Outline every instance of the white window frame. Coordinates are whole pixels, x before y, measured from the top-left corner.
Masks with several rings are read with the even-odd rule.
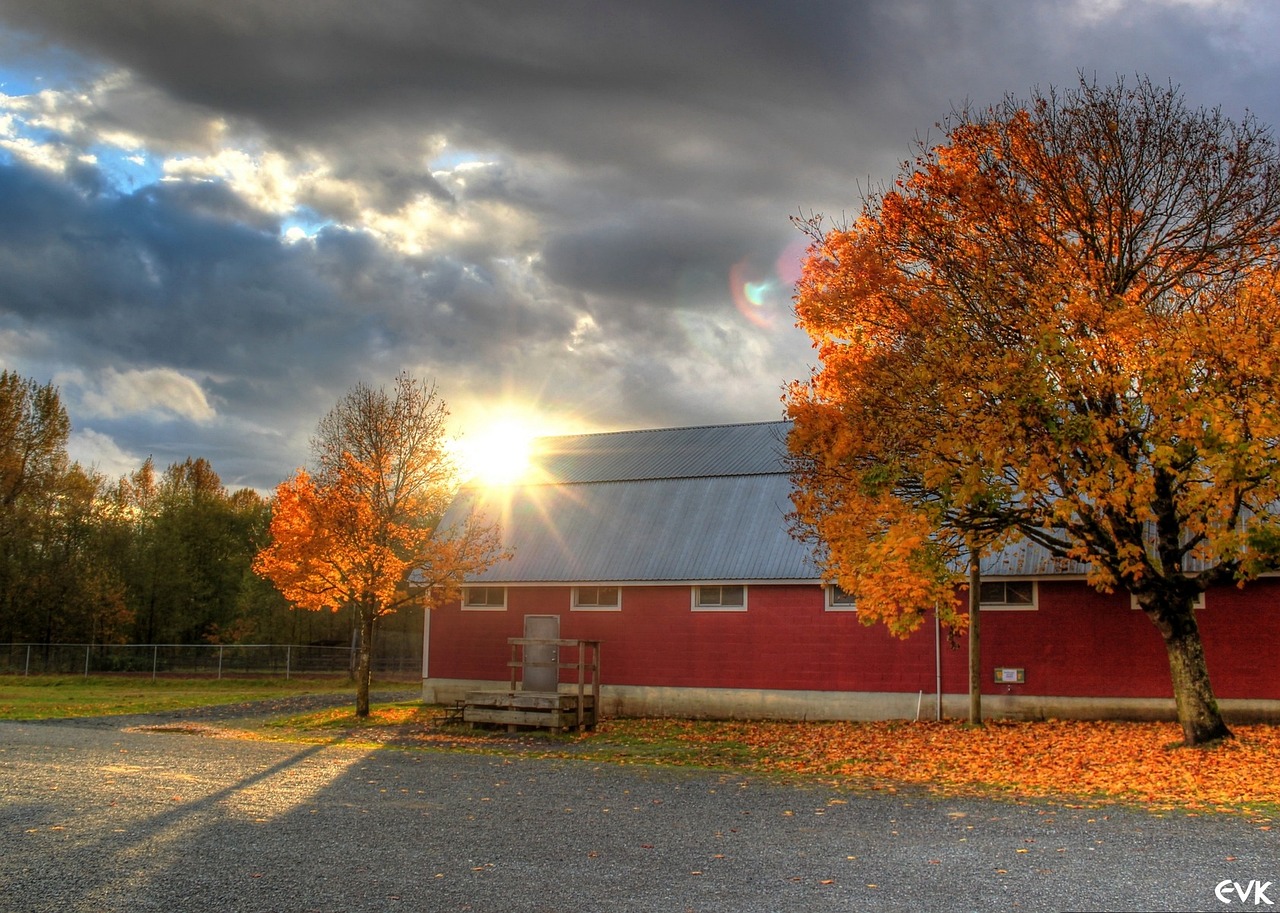
[[[617,612],[622,610],[622,587],[615,585],[586,585],[573,587],[571,597],[571,611],[604,612]],[[580,603],[580,595],[582,590],[594,590],[598,599],[600,590],[615,590],[617,600],[612,604],[605,603]]]
[[[691,610],[697,612],[747,612],[749,597],[749,587],[745,584],[707,584],[691,586]],[[742,604],[707,603],[703,603],[703,590],[715,589],[721,591],[719,595],[722,601],[723,591],[727,587],[732,587],[740,589],[742,593]]]
[[[998,584],[1005,585],[1026,583],[1031,586],[1031,603],[1023,603],[1019,602],[1011,603],[1006,601],[998,602],[980,601],[980,608],[984,611],[1038,611],[1038,599],[1039,593],[1038,582],[1034,580],[1016,579],[997,579],[991,580],[983,579],[980,584],[980,588]]]
[[[1193,603],[1193,610],[1201,610],[1205,608],[1206,602],[1206,593],[1202,589],[1197,595]],[[1133,610],[1140,610],[1140,606],[1136,595],[1130,592],[1130,608]]]
[[[499,586],[492,586],[472,585],[474,586],[462,586],[461,607],[462,611],[482,612],[487,611],[497,612],[507,610],[507,587]],[[502,595],[502,601],[500,605],[492,604],[488,602],[476,604],[467,602],[471,590],[500,591]]]
[[[835,583],[824,584],[824,596],[825,610],[831,612],[857,612],[857,607],[856,601],[852,595],[846,592]]]

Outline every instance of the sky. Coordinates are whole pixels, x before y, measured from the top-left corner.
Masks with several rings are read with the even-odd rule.
[[[522,428],[546,434],[777,420],[786,383],[809,375],[817,357],[791,312],[791,290],[805,247],[792,216],[854,214],[953,110],[1096,77],[1101,83],[1141,75],[1180,87],[1189,103],[1280,125],[1280,5],[1266,0],[881,0],[629,0],[625,3],[436,2],[432,0],[0,0],[0,367],[57,387],[72,420],[71,456],[113,479],[152,457],[159,468],[192,456],[208,459],[227,485],[268,491],[308,461],[315,424],[354,384],[387,385],[403,370],[434,384],[452,412],[452,433],[481,449]]]

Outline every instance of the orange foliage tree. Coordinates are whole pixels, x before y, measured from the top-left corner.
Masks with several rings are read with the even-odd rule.
[[[1178,91],[1143,79],[1102,86],[1081,79],[1078,88],[953,114],[939,146],[924,145],[892,186],[869,195],[853,224],[826,229],[819,217],[799,222],[813,241],[796,294],[797,318],[819,349],[821,367],[788,390],[797,529],[815,540],[831,578],[856,596],[863,617],[905,635],[933,605],[958,629],[954,589],[971,542],[997,547],[1019,535],[1042,545],[1055,557],[1088,562],[1095,588],[1128,590],[1164,639],[1184,741],[1194,745],[1229,735],[1212,690],[1193,607],[1206,586],[1246,581],[1277,564],[1280,449],[1280,157],[1270,130],[1249,117],[1236,124],[1217,111],[1189,110]]]
[[[357,384],[319,424],[312,446],[316,462],[315,475],[301,469],[277,488],[270,529],[271,543],[256,556],[255,571],[270,580],[298,607],[314,610],[353,608],[361,632],[357,668],[357,716],[369,715],[370,662],[376,620],[414,599],[426,599],[428,608],[457,596],[464,575],[477,572],[501,557],[497,529],[474,514],[444,530],[438,524],[457,489],[455,468],[445,448],[447,409],[433,387],[401,373],[391,392]]]

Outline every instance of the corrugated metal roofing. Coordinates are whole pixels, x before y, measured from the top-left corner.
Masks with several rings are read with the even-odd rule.
[[[1000,550],[981,556],[980,567],[981,575],[995,577],[1002,576],[1039,578],[1059,576],[1083,576],[1090,572],[1091,566],[1085,562],[1060,558],[1053,555],[1043,546],[1025,539],[1021,539],[1011,543]],[[1201,557],[1189,555],[1183,559],[1182,568],[1186,573],[1198,573],[1209,568],[1212,563]],[[1154,544],[1156,540],[1155,524],[1148,524],[1146,531],[1149,543]]]
[[[482,583],[555,582],[664,582],[816,579],[818,575],[808,547],[790,537],[786,515],[790,508],[790,481],[785,474],[753,475],[604,482],[557,486],[529,486],[485,492],[481,505],[487,516],[499,519],[505,546],[514,556],[471,579]]]
[[[790,537],[788,521],[791,487],[784,460],[788,422],[760,423],[648,430],[545,438],[535,444],[535,470],[526,484],[503,488],[465,489],[445,519],[446,526],[474,503],[499,524],[512,557],[471,580],[486,583],[550,582],[713,581],[817,579],[817,570],[808,546]]]
[[[791,423],[779,421],[760,423],[642,430],[545,438],[535,442],[536,481],[555,484],[703,477],[785,472],[786,436]]]
[[[1043,546],[1025,539],[1019,539],[994,552],[983,554],[980,561],[980,573],[985,577],[1043,577],[1069,575],[1086,575],[1090,569],[1088,564],[1055,557]]]
[[[785,461],[788,422],[759,423],[646,430],[545,438],[535,444],[535,470],[527,483],[507,488],[465,488],[443,520],[446,528],[476,503],[502,527],[504,546],[514,556],[470,580],[478,583],[669,582],[819,579],[819,569],[809,546],[790,536],[791,484]],[[1022,539],[983,556],[981,571],[985,577],[1045,577],[1087,574],[1087,564],[1055,558],[1043,546]]]

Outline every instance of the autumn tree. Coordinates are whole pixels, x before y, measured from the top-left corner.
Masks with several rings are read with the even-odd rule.
[[[115,569],[102,560],[98,495],[102,486],[101,478],[71,462],[66,450],[71,425],[57,389],[3,370],[0,374],[0,636],[9,641],[23,640],[47,643],[57,639],[117,638],[129,620]]]
[[[24,635],[36,625],[27,615],[30,609],[31,566],[38,556],[35,545],[43,520],[55,502],[69,463],[65,450],[70,428],[69,419],[53,384],[42,385],[7,370],[0,373],[0,621],[11,638]]]
[[[59,642],[185,641],[250,636],[255,619],[287,612],[282,599],[250,571],[270,509],[265,499],[247,488],[229,494],[207,460],[195,457],[172,465],[158,479],[149,458],[138,471],[113,483],[71,461],[66,450],[71,426],[57,388],[0,371],[0,640],[49,644]]]
[[[457,490],[456,471],[446,447],[448,409],[433,386],[401,373],[390,391],[358,383],[320,422],[312,442],[314,473],[303,469],[277,488],[270,530],[271,543],[259,553],[254,569],[272,581],[297,606],[315,610],[352,608],[360,630],[356,711],[361,718],[369,714],[370,662],[376,621],[411,600],[427,598],[432,605],[456,595],[463,575],[483,569],[499,556],[498,531],[475,517],[444,531],[437,525]]]
[[[868,195],[855,222],[826,229],[817,218],[802,222],[813,242],[796,294],[797,319],[818,346],[821,366],[788,390],[798,529],[818,540],[831,578],[856,595],[863,614],[905,634],[935,603],[951,614],[965,539],[979,533],[993,548],[1021,535],[1061,558],[1087,562],[1094,587],[1129,591],[1166,644],[1179,722],[1189,745],[1230,735],[1214,697],[1193,606],[1207,586],[1246,581],[1277,565],[1280,448],[1280,161],[1272,132],[1249,115],[1235,123],[1216,110],[1190,109],[1177,89],[1140,80],[1103,85],[1082,78],[1077,87],[953,114],[937,146],[922,144],[893,185]]]

